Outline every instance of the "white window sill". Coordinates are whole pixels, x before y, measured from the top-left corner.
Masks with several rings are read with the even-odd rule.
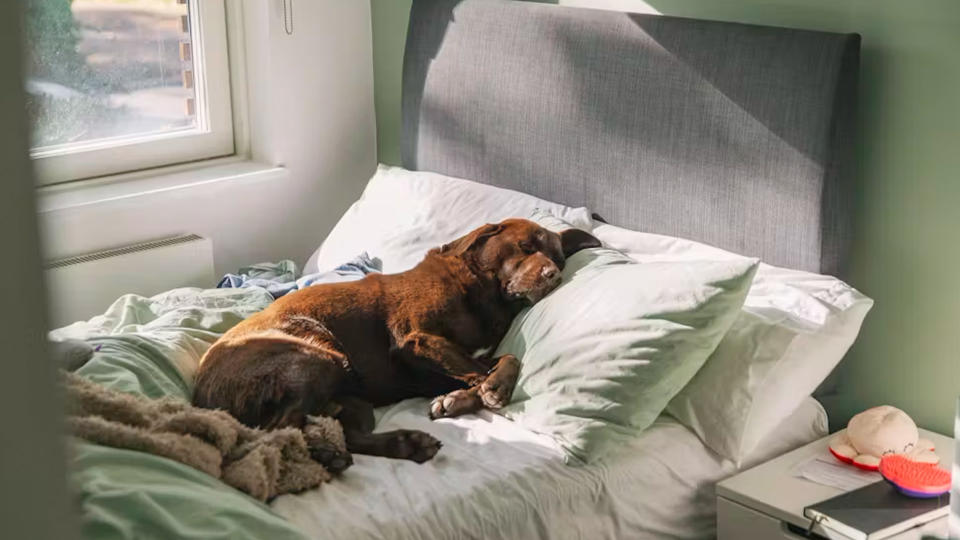
[[[38,212],[44,213],[164,192],[189,188],[212,183],[235,181],[262,181],[281,177],[287,173],[285,168],[234,158],[225,158],[201,163],[142,172],[38,188],[37,193]]]

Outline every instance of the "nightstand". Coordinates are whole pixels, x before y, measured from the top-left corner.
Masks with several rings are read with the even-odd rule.
[[[814,456],[828,453],[828,436],[723,481],[717,485],[718,534],[719,540],[788,539],[801,539],[810,522],[803,514],[804,507],[843,493],[840,489],[816,483],[794,476],[794,467]],[[926,536],[947,538],[947,518],[945,517],[893,537],[897,540],[919,540]],[[953,439],[921,429],[921,436],[934,442],[943,467],[949,469],[953,462]],[[818,526],[812,532],[826,538],[844,540],[848,537]]]

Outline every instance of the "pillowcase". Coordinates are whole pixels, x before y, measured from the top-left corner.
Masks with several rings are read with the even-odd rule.
[[[500,412],[530,430],[553,437],[566,452],[569,462],[588,462],[601,455],[617,435],[634,434],[650,426],[673,396],[690,380],[716,346],[739,312],[756,267],[756,261],[747,259],[641,264],[613,249],[597,248],[580,251],[567,259],[561,285],[541,301],[517,315],[495,355],[513,353],[521,360],[521,373],[510,404]],[[551,223],[541,222],[548,228],[555,228]]]
[[[842,281],[833,277],[776,267],[761,263],[740,314],[707,362],[691,381],[669,404],[666,411],[692,430],[713,450],[741,465],[746,457],[815,390],[840,361],[855,339],[873,301]],[[606,244],[621,249],[640,262],[680,261],[702,259],[739,260],[743,256],[689,240],[628,230],[599,223],[592,233]]]
[[[589,231],[593,224],[587,208],[573,208],[514,191],[433,173],[410,171],[400,168],[380,165],[359,199],[346,212],[322,244],[305,265],[304,274],[330,270],[364,250],[382,260],[384,273],[394,273],[408,270],[420,262],[428,251],[463,235],[484,224],[502,221],[507,218],[528,216],[536,208],[547,210],[575,226]]]
[[[753,452],[743,458],[743,463],[738,466],[741,470],[751,468],[814,441],[824,438],[829,432],[827,414],[823,407],[815,398],[808,396],[802,401],[800,406],[770,432],[764,438]]]

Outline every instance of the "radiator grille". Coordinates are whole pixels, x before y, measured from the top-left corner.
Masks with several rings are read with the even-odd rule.
[[[177,236],[134,244],[112,249],[105,250],[92,253],[64,258],[51,261],[44,263],[43,268],[46,270],[65,267],[73,265],[105,259],[112,257],[155,249],[156,248],[172,246],[203,239],[195,234],[186,234]]]

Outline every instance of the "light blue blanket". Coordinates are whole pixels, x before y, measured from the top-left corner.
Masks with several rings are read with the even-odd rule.
[[[330,271],[308,274],[297,278],[297,267],[293,261],[285,260],[274,263],[260,263],[240,268],[236,274],[226,274],[217,285],[217,288],[233,288],[260,287],[266,289],[275,299],[289,293],[315,284],[348,281],[359,279],[370,273],[382,271],[382,264],[380,259],[363,252],[354,259]]]

